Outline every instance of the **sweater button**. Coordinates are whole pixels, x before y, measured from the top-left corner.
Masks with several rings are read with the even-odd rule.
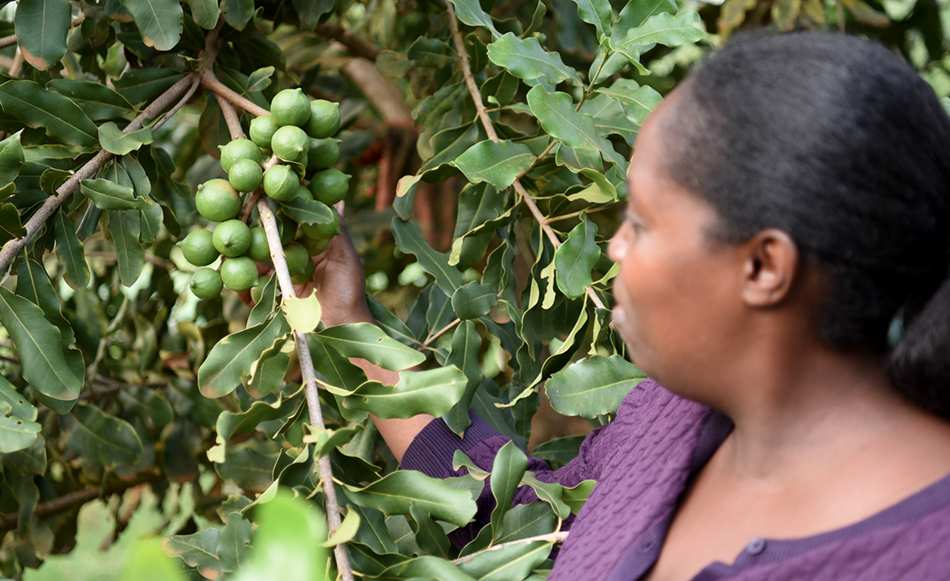
[[[752,555],[756,555],[761,554],[765,550],[766,546],[766,541],[760,538],[756,538],[749,543],[746,548],[746,552]]]

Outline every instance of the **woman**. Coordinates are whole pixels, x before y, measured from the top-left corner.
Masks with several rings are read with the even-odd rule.
[[[613,322],[638,365],[653,377],[629,393],[611,424],[588,435],[576,460],[554,472],[535,460],[530,467],[544,480],[571,485],[590,477],[600,484],[576,519],[555,564],[551,579],[950,579],[950,170],[950,120],[930,88],[900,59],[876,44],[834,33],[796,33],[740,37],[707,60],[650,115],[637,139],[629,171],[629,202],[625,223],[610,242],[610,257],[621,265],[614,286]],[[438,476],[450,476],[452,452],[460,448],[486,469],[505,440],[477,419],[461,441],[438,420],[422,416],[406,420],[376,420],[382,436],[403,466]],[[358,258],[346,239],[338,238],[315,274],[327,324],[368,320]],[[393,375],[360,361],[370,377],[394,383]],[[516,503],[534,500],[528,491],[520,491]]]

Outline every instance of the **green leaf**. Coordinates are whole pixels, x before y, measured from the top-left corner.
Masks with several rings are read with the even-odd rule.
[[[573,0],[577,7],[578,14],[581,20],[595,26],[598,36],[600,39],[609,34],[612,26],[613,16],[613,11],[608,0]]]
[[[142,198],[136,198],[132,187],[119,184],[103,178],[83,180],[80,184],[80,191],[92,200],[98,208],[105,210],[133,210],[144,208],[148,203]]]
[[[162,546],[162,539],[155,537],[139,540],[132,548],[122,574],[120,581],[186,581],[186,577],[174,560],[166,554]]]
[[[145,264],[145,253],[141,241],[141,218],[137,210],[110,210],[109,215],[108,228],[115,250],[121,283],[125,286],[131,286],[138,278]]]
[[[126,133],[119,129],[115,123],[110,121],[98,127],[99,142],[102,148],[111,153],[122,156],[137,150],[143,145],[152,143],[153,139],[151,131],[147,128],[138,129],[138,130]]]
[[[126,118],[132,111],[133,107],[127,100],[114,90],[100,83],[73,79],[53,79],[47,83],[47,87],[73,100],[92,120],[97,121]]]
[[[469,477],[453,478],[434,478],[417,471],[397,470],[362,488],[342,484],[350,501],[360,506],[377,509],[387,515],[398,514],[409,514],[413,505],[424,510],[433,517],[458,526],[464,526],[474,517],[477,508],[474,500],[481,491],[482,483]]]
[[[219,5],[217,0],[188,0],[192,17],[196,24],[206,30],[211,30],[216,26],[220,13]]]
[[[479,357],[482,341],[473,321],[465,320],[453,331],[450,354],[446,357],[445,363],[454,365],[461,369],[467,379],[467,385],[459,401],[443,418],[447,426],[455,433],[461,436],[471,422],[469,408],[482,379],[482,371]]]
[[[29,257],[29,253],[25,252],[16,263],[17,283],[15,293],[29,300],[41,308],[47,320],[60,328],[64,338],[64,344],[68,345],[73,341],[73,335],[72,328],[63,316],[59,296],[44,266],[35,259]]]
[[[454,8],[457,19],[468,26],[477,27],[484,27],[490,31],[495,39],[502,36],[495,27],[490,15],[484,11],[480,5],[479,0],[450,0]]]
[[[175,47],[181,38],[183,23],[183,11],[179,0],[122,0],[122,4],[131,14],[140,32],[145,45],[160,51],[168,51]]]
[[[225,22],[236,30],[243,31],[247,24],[253,16],[255,11],[254,0],[222,0],[222,9]]]
[[[546,392],[554,409],[564,415],[593,418],[614,412],[628,393],[647,376],[634,365],[618,355],[612,355],[608,357],[598,356],[589,357],[576,362],[551,376],[547,384]]]
[[[573,299],[581,296],[592,283],[591,271],[598,261],[601,255],[601,250],[596,242],[597,224],[583,216],[581,222],[571,230],[566,240],[556,251],[554,260],[557,274],[556,279],[557,286],[564,294]]]
[[[4,243],[9,240],[21,237],[25,235],[26,231],[20,220],[19,213],[15,205],[11,203],[0,203],[0,244]]]
[[[532,450],[532,456],[545,461],[553,468],[557,468],[566,464],[572,460],[578,455],[580,446],[585,437],[581,436],[566,436],[552,439],[538,445]]]
[[[362,370],[351,363],[342,355],[332,348],[316,334],[308,334],[308,342],[315,368],[319,375],[320,382],[333,388],[334,393],[339,392],[344,395],[349,395],[354,392],[367,380]]]
[[[247,561],[235,577],[235,581],[256,581],[262,579],[279,579],[283,581],[314,581],[320,579],[328,579],[330,552],[323,544],[327,539],[328,529],[325,515],[314,503],[301,498],[296,498],[282,489],[273,499],[259,506],[256,512],[257,531],[254,536],[252,549]]]
[[[355,323],[334,326],[319,331],[316,335],[321,342],[331,347],[345,357],[356,357],[365,359],[386,369],[397,371],[410,368],[425,361],[425,355],[398,342],[387,335],[379,328],[369,323]]]
[[[210,398],[221,397],[230,393],[251,373],[252,366],[268,348],[284,338],[289,331],[289,327],[282,314],[277,314],[269,322],[260,324],[226,336],[215,344],[199,368],[197,377],[199,389],[204,396]]]
[[[577,82],[578,76],[575,70],[564,63],[558,53],[546,51],[541,46],[540,42],[535,38],[523,39],[509,32],[488,45],[487,50],[488,58],[496,65],[503,68],[529,85],[533,86],[541,84],[554,85],[567,80]]]
[[[56,249],[59,256],[63,261],[66,269],[65,280],[74,289],[84,288],[89,285],[91,277],[88,265],[85,259],[83,247],[76,234],[75,227],[66,214],[64,208],[60,208],[54,218],[54,231],[56,243]]]
[[[675,15],[664,13],[656,14],[650,17],[640,26],[627,30],[622,37],[611,37],[610,42],[611,49],[618,53],[623,54],[630,62],[639,63],[640,55],[648,51],[658,44],[670,47],[675,47],[700,41],[706,38],[705,28],[699,14],[692,10],[686,10]]]
[[[588,115],[576,111],[573,100],[568,94],[561,92],[551,92],[540,86],[536,86],[527,93],[527,101],[532,113],[538,120],[542,127],[548,134],[572,147],[596,150],[608,161],[622,164],[623,160],[616,152],[608,140],[597,132],[592,118]]]
[[[0,104],[4,112],[15,117],[28,127],[44,129],[47,135],[64,143],[86,147],[93,147],[98,144],[97,127],[76,103],[66,97],[48,90],[34,82],[23,80],[11,80],[0,85]]]
[[[19,174],[24,161],[24,153],[20,141],[20,132],[8,137],[0,142],[0,185],[4,185],[13,182]]]
[[[305,30],[313,30],[325,14],[332,12],[334,8],[335,0],[293,0],[294,7],[300,21],[301,28]]]
[[[299,196],[289,201],[281,202],[280,206],[284,213],[300,224],[330,224],[334,222],[335,218],[335,210],[320,201],[302,196]]]
[[[535,502],[528,504],[520,504],[506,511],[500,527],[494,539],[494,544],[499,544],[516,540],[553,532],[556,526],[556,518],[549,506],[541,502]]]
[[[463,320],[476,319],[489,314],[492,308],[497,303],[497,291],[490,285],[474,282],[465,285],[456,290],[451,299],[452,307],[458,317]]]
[[[264,322],[274,313],[276,304],[277,290],[278,285],[276,277],[274,274],[268,276],[261,289],[259,300],[255,304],[248,316],[245,327],[251,327]]]
[[[458,565],[464,572],[482,581],[504,581],[514,579],[523,579],[546,560],[553,547],[553,543],[539,542],[532,543],[519,543],[495,550],[482,552]]]
[[[142,442],[133,427],[124,420],[107,414],[98,408],[84,403],[78,403],[72,413],[73,422],[69,434],[67,446],[86,460],[90,460],[103,467],[112,468],[136,463],[143,452]]]
[[[292,396],[286,400],[280,397],[272,403],[264,401],[254,401],[247,410],[240,412],[223,411],[218,417],[215,427],[217,433],[216,438],[217,445],[208,452],[209,459],[215,462],[223,462],[226,454],[226,444],[234,436],[255,431],[260,423],[289,416],[300,407],[300,401]]]
[[[71,4],[66,0],[18,0],[14,24],[21,53],[26,61],[36,69],[43,71],[57,64],[66,52],[66,39],[71,20]]]
[[[348,542],[355,537],[361,523],[359,512],[355,510],[348,510],[343,520],[337,528],[320,546],[330,548]]]
[[[499,190],[509,187],[520,176],[534,164],[536,157],[526,145],[507,141],[493,142],[488,139],[472,146],[450,164],[461,170],[468,180],[473,183],[487,182]]]
[[[248,77],[248,85],[247,92],[253,92],[262,91],[271,85],[273,75],[276,69],[272,66],[266,66],[253,71]]]
[[[41,425],[35,421],[37,417],[37,408],[26,401],[6,379],[0,376],[0,454],[8,454],[29,448],[39,437]]]
[[[598,94],[584,102],[580,110],[581,113],[588,115],[593,119],[595,128],[601,135],[617,135],[623,138],[628,144],[632,144],[638,129],[638,125],[628,118],[626,111],[622,104],[613,97],[602,94]]]
[[[676,0],[628,0],[628,2],[621,11],[612,33],[615,38],[622,39],[629,30],[641,26],[649,17],[662,13],[675,13],[677,9],[677,4]]]
[[[566,487],[564,488],[562,497],[564,501],[570,508],[573,514],[578,514],[590,496],[595,490],[597,483],[595,480],[586,479],[572,487]]]
[[[499,535],[503,517],[510,508],[517,488],[524,475],[528,463],[527,456],[512,441],[508,441],[497,453],[493,462],[490,480],[490,487],[496,502],[491,515],[490,521],[494,539]]]
[[[455,365],[422,371],[402,371],[399,375],[399,382],[394,386],[386,386],[374,381],[366,382],[347,402],[382,418],[408,418],[421,413],[440,416],[452,408],[460,399],[468,382],[466,377]]]
[[[618,79],[608,88],[600,88],[597,92],[615,99],[623,105],[627,119],[639,128],[647,116],[663,98],[654,88],[647,86],[641,86],[635,81],[631,79]]]
[[[0,287],[0,321],[14,341],[21,364],[23,376],[37,391],[48,397],[59,400],[70,401],[77,399],[84,382],[80,353],[64,348],[60,330],[46,320],[42,310],[35,304]],[[78,356],[80,365],[77,371],[74,361]]]
[[[183,77],[182,73],[170,68],[131,68],[120,78],[114,82],[117,91],[134,106],[152,100]]]
[[[457,269],[450,266],[446,255],[433,249],[424,239],[418,225],[414,223],[404,222],[395,217],[392,222],[392,228],[397,247],[403,252],[415,255],[423,268],[434,277],[439,287],[450,295],[463,285],[462,273]]]

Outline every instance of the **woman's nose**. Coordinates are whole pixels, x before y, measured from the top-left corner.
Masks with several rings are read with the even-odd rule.
[[[624,230],[626,226],[625,224],[613,235],[608,244],[608,257],[615,262],[621,262],[625,253],[627,245],[624,236]]]

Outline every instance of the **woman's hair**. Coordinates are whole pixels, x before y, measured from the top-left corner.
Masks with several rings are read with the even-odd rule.
[[[764,228],[779,228],[790,235],[800,250],[803,264],[817,264],[830,290],[817,314],[820,339],[836,350],[887,354],[889,375],[897,388],[919,406],[950,418],[950,119],[931,88],[901,58],[878,44],[842,34],[819,32],[740,35],[701,64],[683,83],[666,135],[667,169],[676,182],[710,202],[721,219],[712,237],[731,244],[745,241]],[[896,317],[903,322],[904,334],[894,346],[888,346],[888,331]]]

